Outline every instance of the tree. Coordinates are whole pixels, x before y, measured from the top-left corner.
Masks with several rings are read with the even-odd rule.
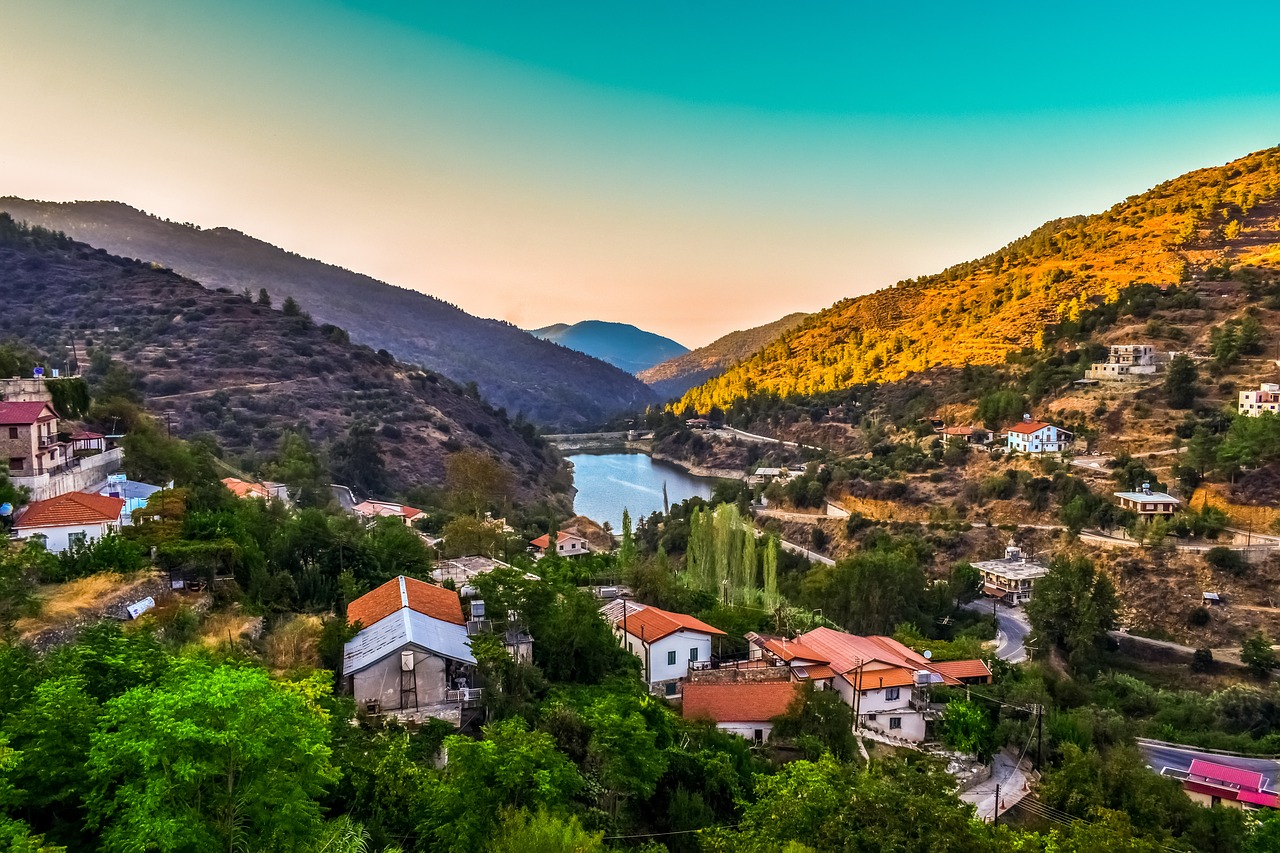
[[[495,557],[503,553],[506,546],[506,535],[499,526],[471,516],[461,516],[454,519],[444,526],[442,532],[444,539],[445,551],[451,556],[484,555]]]
[[[1097,572],[1092,562],[1085,558],[1056,557],[1050,564],[1048,573],[1037,582],[1035,596],[1025,607],[1041,648],[1053,646],[1065,652],[1071,665],[1078,668],[1091,668],[1107,642],[1107,632],[1115,628],[1119,602],[1113,584],[1105,574]]]
[[[287,430],[281,435],[275,460],[264,468],[267,476],[294,489],[296,494],[295,504],[305,507],[323,507],[332,499],[325,481],[324,470],[316,453],[305,433],[293,430]]]
[[[1185,354],[1179,354],[1170,361],[1163,386],[1169,406],[1176,409],[1188,409],[1194,405],[1197,394],[1198,369],[1190,357]]]
[[[1264,679],[1268,677],[1277,664],[1277,657],[1270,641],[1263,632],[1260,630],[1244,641],[1241,650],[1241,660],[1257,678]]]
[[[301,315],[301,308],[295,299],[291,296],[287,296],[281,306],[281,311],[284,316],[295,317]]]
[[[258,293],[256,304],[260,306],[271,307],[272,301],[267,289],[265,288],[261,288]]]
[[[388,477],[379,446],[372,427],[366,422],[356,422],[348,430],[346,437],[332,445],[330,456],[330,469],[335,481],[367,496],[385,494],[388,489]]]
[[[576,817],[560,818],[543,809],[536,812],[518,811],[505,813],[494,838],[487,848],[490,853],[602,853],[606,849],[602,840],[603,832],[590,833],[584,829]]]
[[[449,499],[459,512],[469,513],[478,518],[488,509],[503,506],[510,496],[510,475],[507,469],[493,457],[473,449],[465,449],[447,456],[445,463],[446,472],[445,485]]]
[[[621,539],[618,556],[618,567],[625,572],[630,569],[636,560],[636,547],[632,527],[632,520],[628,509],[623,507]]]
[[[816,691],[811,683],[805,682],[798,689],[785,714],[774,721],[773,736],[794,739],[806,752],[811,760],[816,760],[824,749],[841,761],[852,760],[857,747],[852,734],[853,721],[851,709],[835,691]],[[810,744],[818,746],[817,750],[809,748]]]
[[[944,742],[950,747],[964,753],[977,755],[982,761],[988,761],[994,748],[994,727],[987,712],[975,702],[966,700],[951,700],[947,705],[942,718],[942,734]]]
[[[326,720],[313,701],[325,692],[323,676],[298,684],[276,683],[260,669],[185,661],[174,678],[159,685],[139,686],[106,704],[102,724],[94,736],[86,770],[93,786],[88,796],[90,826],[102,831],[103,848],[109,853],[140,850],[163,851],[265,849],[289,851],[304,850],[321,829],[319,796],[339,775],[331,763]]]

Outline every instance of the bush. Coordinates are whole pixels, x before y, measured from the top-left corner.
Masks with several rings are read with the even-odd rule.
[[[1199,648],[1193,654],[1190,666],[1193,672],[1208,672],[1214,668],[1214,660],[1211,649],[1206,648]]]
[[[1216,569],[1229,572],[1234,575],[1238,576],[1244,573],[1249,565],[1241,553],[1230,548],[1222,546],[1218,546],[1211,549],[1204,554],[1206,562]]]

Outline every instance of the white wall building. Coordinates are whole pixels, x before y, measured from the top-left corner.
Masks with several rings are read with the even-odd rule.
[[[1238,409],[1239,415],[1250,416],[1257,416],[1265,412],[1270,412],[1280,414],[1280,384],[1274,383],[1263,383],[1258,390],[1240,392]]]
[[[118,531],[125,501],[121,498],[76,492],[70,492],[56,497],[28,504],[17,517],[13,530],[19,539],[42,537],[48,551],[60,554],[76,544],[84,544]]]
[[[1070,448],[1073,440],[1072,433],[1050,424],[1032,419],[1030,415],[1025,415],[1022,422],[1008,428],[1006,432],[1008,450],[1032,454],[1064,452]]]
[[[785,714],[797,694],[800,684],[793,681],[780,681],[713,683],[687,682],[683,689],[682,715],[687,719],[711,719],[719,730],[759,743],[767,741],[771,736],[774,719]]]
[[[614,601],[603,610],[612,624],[621,645],[641,659],[642,676],[653,692],[669,697],[681,696],[681,685],[692,664],[710,662],[712,655],[712,637],[725,633],[693,617],[633,602]]]
[[[1042,564],[1028,559],[1017,545],[1009,545],[1006,549],[1004,559],[974,562],[973,566],[981,572],[983,583],[983,594],[1016,606],[1024,603],[1032,598],[1035,581],[1048,574],[1048,568]]]

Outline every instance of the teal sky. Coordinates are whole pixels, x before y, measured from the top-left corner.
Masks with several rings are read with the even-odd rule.
[[[1250,46],[1247,34],[1275,32],[1280,13],[1273,5],[1238,3],[1219,15],[1189,4],[918,4],[895,8],[831,2],[613,2],[463,3],[44,0],[5,3],[0,42],[8,82],[0,90],[0,193],[52,199],[113,198],[175,220],[235,227],[284,247],[437,295],[473,312],[531,327],[590,318],[632,322],[690,345],[984,254],[1053,217],[1095,211],[1184,171],[1223,162],[1280,141],[1280,73],[1264,41]]]

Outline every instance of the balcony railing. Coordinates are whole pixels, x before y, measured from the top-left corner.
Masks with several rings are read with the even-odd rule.
[[[483,688],[462,688],[464,689],[450,690],[446,691],[446,701],[451,702],[459,702],[465,704],[481,701]]]

